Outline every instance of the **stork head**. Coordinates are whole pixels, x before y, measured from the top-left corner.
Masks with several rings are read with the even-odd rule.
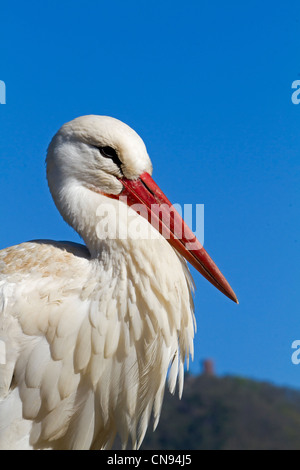
[[[76,203],[80,206],[80,198],[85,199],[88,190],[90,199],[96,194],[116,200],[124,201],[134,208],[142,204],[147,210],[142,215],[146,216],[150,223],[156,222],[156,229],[168,239],[169,243],[207,279],[229,298],[238,303],[236,296],[225,278],[195,236],[172,206],[170,202],[152,179],[152,165],[143,141],[135,131],[119,120],[105,116],[96,116],[92,115],[80,117],[62,126],[50,143],[47,156],[47,174],[50,191],[57,206],[67,222],[71,224],[77,231],[82,232],[79,221],[75,224]],[[163,219],[163,214],[169,208],[168,227]],[[154,214],[153,206],[161,208],[158,213]],[[82,210],[82,220],[84,215]]]
[[[77,118],[63,125],[54,137],[49,146],[47,158],[47,173],[50,189],[57,184],[54,180],[60,179],[64,180],[71,179],[109,195],[118,195],[124,187],[120,181],[124,177],[130,179],[136,179],[144,172],[152,173],[152,166],[144,142],[134,130],[124,123],[114,118],[106,116],[89,115]]]

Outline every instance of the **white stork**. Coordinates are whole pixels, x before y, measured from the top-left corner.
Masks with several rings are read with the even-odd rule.
[[[0,251],[0,429],[0,449],[108,449],[118,434],[125,449],[129,439],[133,448],[140,447],[152,414],[155,428],[159,419],[166,381],[173,394],[178,379],[179,395],[182,393],[185,360],[193,355],[194,317],[192,295],[192,280],[184,257],[222,292],[237,303],[237,298],[222,274],[178,214],[173,212],[167,224],[163,216],[171,204],[152,179],[152,166],[143,141],[130,127],[114,118],[103,116],[83,116],[63,125],[50,144],[46,160],[48,184],[55,203],[63,217],[83,238],[85,245],[45,240],[24,243]],[[133,234],[146,232],[152,236],[138,238]],[[128,229],[129,221],[135,226],[134,231]],[[187,248],[192,240],[194,249]],[[145,207],[144,213],[136,208]],[[162,209],[155,212],[154,207]]]

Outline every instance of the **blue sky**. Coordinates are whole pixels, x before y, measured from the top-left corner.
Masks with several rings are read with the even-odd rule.
[[[65,224],[54,206],[47,188],[44,161],[49,140],[63,123],[83,114],[105,114],[119,118],[134,128],[144,139],[154,166],[153,177],[174,203],[205,204],[205,247],[228,279],[241,301],[239,306],[228,300],[192,269],[197,287],[195,300],[198,329],[195,341],[195,359],[191,370],[198,373],[202,358],[213,357],[218,374],[235,374],[300,388],[300,366],[291,364],[292,342],[300,338],[299,281],[299,198],[300,106],[292,103],[292,81],[300,79],[300,5],[298,0],[282,1],[166,1],[156,2],[136,1],[49,0],[42,2],[2,2],[0,37],[0,79],[6,83],[6,105],[0,105],[0,205],[1,220],[0,248],[37,238],[79,241],[77,235]]]

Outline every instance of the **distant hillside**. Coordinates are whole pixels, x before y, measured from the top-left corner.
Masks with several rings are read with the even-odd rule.
[[[197,449],[234,449],[238,450],[247,449],[300,449],[300,392],[285,388],[280,388],[269,384],[236,377],[213,377],[204,375],[198,376],[187,375],[185,383],[182,401],[166,392],[161,418],[157,430],[153,434],[149,428],[142,449],[170,449],[174,450]]]

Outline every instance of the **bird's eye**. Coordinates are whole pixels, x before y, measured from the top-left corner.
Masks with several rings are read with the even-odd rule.
[[[109,158],[119,167],[120,171],[121,169],[122,162],[121,162],[115,149],[109,146],[105,146],[103,147],[99,147],[99,150],[102,156],[108,158]]]
[[[99,149],[101,153],[104,157],[112,158],[116,158],[117,156],[116,150],[109,146],[104,146],[106,147],[100,147]]]

